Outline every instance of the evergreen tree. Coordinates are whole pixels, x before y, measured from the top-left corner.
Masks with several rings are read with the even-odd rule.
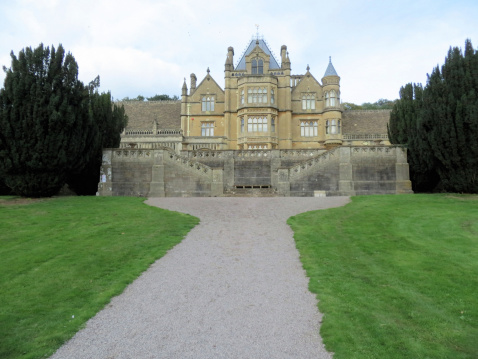
[[[423,141],[423,135],[419,130],[419,119],[423,106],[423,88],[421,84],[413,84],[409,83],[400,89],[400,99],[395,102],[390,117],[390,121],[388,127],[388,132],[391,143],[407,145],[407,158],[410,170],[410,178],[412,182],[413,190],[417,192],[432,192],[438,183],[438,177],[434,168],[434,159],[426,141]]]
[[[415,191],[431,191],[439,181],[440,188],[447,191],[478,193],[478,108],[478,52],[473,49],[471,41],[466,40],[464,54],[458,47],[450,48],[444,64],[441,68],[437,66],[428,77],[427,84],[424,90],[419,86],[408,84],[400,90],[400,98],[391,113],[389,128],[389,136],[392,143],[407,144],[411,178]]]
[[[118,148],[121,140],[120,135],[127,123],[127,117],[123,105],[120,107],[112,103],[110,92],[100,94],[93,90],[99,86],[99,78],[97,78],[95,84],[90,84],[90,110],[94,120],[94,126],[99,135],[99,139],[94,150],[95,155],[91,159],[82,171],[70,173],[67,182],[70,188],[79,195],[94,195],[97,191],[102,161],[102,152],[103,148]]]
[[[478,133],[478,54],[473,48],[470,40],[466,40],[464,55],[459,47],[450,48],[444,65],[440,68],[436,67],[428,78],[428,82],[424,94],[424,109],[422,113],[420,126],[436,160],[436,169],[439,175],[443,188],[448,191],[478,193],[478,147],[477,143]]]
[[[25,196],[37,197],[55,195],[64,184],[68,173],[81,170],[88,162],[93,154],[89,149],[96,148],[97,134],[92,126],[93,120],[89,110],[89,97],[88,90],[78,78],[78,66],[72,54],[66,54],[60,43],[58,49],[46,47],[41,44],[36,49],[26,48],[19,52],[18,58],[11,52],[12,65],[9,69],[3,67],[6,73],[4,88],[0,90],[0,171],[3,175],[6,183],[15,193]]]

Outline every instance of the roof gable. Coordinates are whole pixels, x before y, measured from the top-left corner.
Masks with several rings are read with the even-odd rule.
[[[220,87],[210,74],[208,68],[207,72],[208,72],[206,76],[200,83],[196,88],[195,92],[193,93],[200,93],[199,89],[201,89],[201,87],[205,87],[209,84],[213,85],[209,88],[210,92],[213,92],[213,89],[216,88],[222,92],[224,95],[224,90]]]
[[[235,69],[236,71],[241,70],[246,70],[246,56],[247,56],[255,49],[256,45],[257,41],[258,42],[258,46],[264,51],[264,53],[270,56],[270,60],[269,69],[280,69],[280,67],[277,61],[264,40],[263,39],[259,39],[255,40],[253,39],[244,53],[238,64]]]

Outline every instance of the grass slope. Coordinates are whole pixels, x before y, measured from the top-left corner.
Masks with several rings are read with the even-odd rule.
[[[101,197],[75,197],[40,200],[19,200],[12,197],[0,197],[0,358],[38,358],[50,355],[63,343],[77,332],[89,318],[93,316],[154,262],[180,241],[198,222],[197,218],[183,214],[171,212],[147,206],[141,198]]]
[[[325,314],[320,332],[328,350],[336,353],[334,359],[391,358],[478,358],[478,196],[458,195],[355,196],[349,205],[341,208],[310,212],[292,217],[288,221],[295,233],[296,244],[310,280],[309,289],[318,295],[320,311]]]

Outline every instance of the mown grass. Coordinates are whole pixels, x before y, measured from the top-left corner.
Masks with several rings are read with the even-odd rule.
[[[198,219],[188,215],[167,211],[145,205],[141,198],[74,197],[39,200],[20,199],[12,197],[0,197],[0,358],[38,358],[51,355],[58,347],[77,332],[85,322],[107,304],[112,297],[119,294],[151,264],[183,239],[189,230],[198,223]]]
[[[353,197],[351,203],[341,208],[310,212],[292,217],[288,221],[295,233],[296,244],[310,280],[309,289],[318,295],[320,310],[324,315],[321,331],[327,349],[335,353],[334,359],[385,358],[434,358],[478,358],[478,195],[400,195]]]

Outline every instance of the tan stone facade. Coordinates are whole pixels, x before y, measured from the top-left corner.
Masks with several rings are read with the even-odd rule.
[[[189,89],[185,78],[180,101],[128,101],[123,103],[129,119],[119,149],[104,150],[102,173],[99,188],[100,195],[193,196],[267,195],[292,196],[341,195],[391,193],[407,193],[411,191],[405,149],[389,145],[387,127],[390,110],[368,111],[344,111],[340,101],[340,79],[330,60],[323,77],[318,81],[308,66],[304,75],[291,75],[291,62],[285,45],[281,47],[280,66],[263,39],[254,39],[234,67],[234,48],[228,47],[224,71],[224,88],[211,76],[209,70],[199,83],[195,74],[190,75]]]
[[[291,75],[291,64],[285,44],[281,48],[280,66],[263,39],[251,40],[248,48],[234,67],[234,48],[228,47],[224,71],[224,88],[211,76],[208,69],[206,76],[198,83],[196,75],[191,73],[189,89],[185,79],[180,101],[143,102],[131,101],[123,103],[129,118],[129,124],[122,137],[121,148],[169,148],[177,152],[197,150],[312,149],[328,150],[340,145],[389,145],[386,126],[390,111],[344,111],[340,101],[340,79],[330,61],[320,82],[315,78],[308,66],[304,75]]]
[[[342,111],[340,105],[340,78],[335,72],[331,63],[320,84],[307,68],[305,75],[292,75],[290,59],[285,44],[281,49],[281,65],[274,59],[264,40],[251,41],[248,49],[235,67],[233,66],[234,58],[234,49],[229,46],[225,66],[225,85],[223,90],[209,73],[196,87],[196,76],[192,73],[189,92],[185,81],[182,89],[181,110],[181,125],[187,149],[197,149],[200,142],[206,148],[243,150],[244,149],[324,149],[342,144],[341,127]]]

